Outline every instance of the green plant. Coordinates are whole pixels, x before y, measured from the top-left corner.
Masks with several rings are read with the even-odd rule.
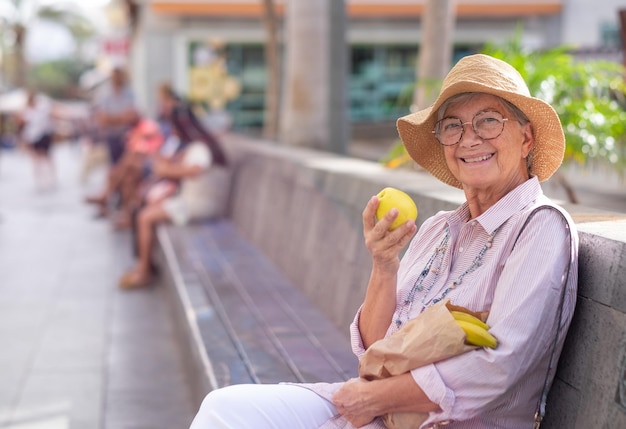
[[[71,32],[79,48],[76,53],[77,58],[85,42],[96,34],[95,28],[88,18],[80,13],[76,7],[64,4],[40,5],[36,2],[21,0],[5,0],[2,4],[8,12],[3,18],[0,46],[0,60],[3,64],[6,82],[13,87],[24,87],[27,83],[32,86],[32,82],[27,82],[29,66],[26,62],[25,53],[25,43],[29,29],[34,18],[63,25]]]
[[[626,165],[626,84],[624,80],[626,69],[620,64],[602,60],[578,60],[570,52],[570,48],[563,46],[544,51],[527,51],[521,46],[519,33],[513,39],[501,45],[487,44],[481,52],[504,60],[512,64],[526,80],[532,95],[550,103],[560,116],[567,142],[565,162],[575,162],[581,165],[596,164],[610,167],[623,176]]]
[[[76,98],[80,91],[78,84],[81,74],[89,68],[88,64],[82,63],[74,59],[67,59],[63,60],[58,60],[41,63],[32,66],[27,75],[27,83],[29,87],[42,91],[54,98],[65,99]]]

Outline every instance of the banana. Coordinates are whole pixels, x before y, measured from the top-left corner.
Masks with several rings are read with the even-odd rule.
[[[484,322],[478,318],[470,314],[465,312],[452,310],[451,313],[455,320],[460,321],[458,320],[463,320],[467,322],[472,323],[488,331],[489,326]]]
[[[466,342],[471,345],[482,347],[496,348],[498,344],[498,340],[485,329],[476,325],[476,324],[468,322],[464,320],[455,320],[458,324],[464,331],[466,335]]]

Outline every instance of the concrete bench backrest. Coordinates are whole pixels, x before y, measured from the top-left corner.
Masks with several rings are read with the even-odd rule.
[[[225,142],[234,170],[229,213],[242,234],[262,249],[293,283],[300,287],[337,326],[348,334],[348,326],[363,298],[370,272],[370,258],[363,244],[361,213],[368,199],[386,186],[394,186],[407,192],[416,200],[419,209],[418,224],[440,210],[454,209],[465,199],[462,193],[419,171],[389,170],[376,163],[315,151],[251,141],[239,136],[225,136]],[[587,207],[564,205],[577,223],[580,236],[579,298],[575,317],[560,361],[558,374],[549,399],[547,419],[542,427],[571,428],[626,427],[626,215],[603,212]]]

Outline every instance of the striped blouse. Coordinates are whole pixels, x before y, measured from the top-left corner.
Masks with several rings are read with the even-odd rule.
[[[453,304],[466,307],[473,311],[489,311],[488,323],[491,327],[490,332],[500,341],[497,349],[478,349],[441,362],[414,369],[411,374],[432,402],[439,404],[441,411],[430,413],[422,428],[432,427],[436,423],[446,423],[449,429],[500,428],[514,429],[531,428],[543,388],[554,342],[563,281],[567,281],[555,358],[559,356],[573,313],[576,300],[578,237],[572,220],[544,195],[536,178],[531,178],[508,194],[478,218],[469,221],[469,209],[466,203],[453,212],[441,212],[425,221],[405,252],[398,272],[397,303],[394,318],[402,324],[445,296]],[[433,268],[413,295],[409,305],[403,303],[446,233],[450,234],[446,251],[432,262]],[[364,352],[358,327],[359,312],[351,326],[352,348],[359,358]],[[484,253],[480,265],[472,268],[474,260],[494,231],[493,244]],[[566,221],[556,210],[539,209],[520,234],[520,229],[531,212],[539,206],[551,206],[564,213]],[[400,328],[394,321],[386,334],[391,335]],[[460,277],[462,281],[454,288],[448,287]],[[378,419],[370,427],[379,427]]]

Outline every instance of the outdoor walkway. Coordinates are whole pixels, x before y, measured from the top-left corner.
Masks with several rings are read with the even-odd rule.
[[[60,179],[56,190],[35,192],[30,162],[25,154],[15,151],[0,151],[0,428],[23,429],[187,429],[194,413],[164,292],[161,287],[149,290],[123,291],[116,288],[117,278],[132,263],[129,233],[114,232],[108,221],[93,219],[94,209],[83,204],[82,199],[86,192],[99,189],[102,177],[97,175],[85,186],[77,181],[80,158],[78,148],[63,144],[56,147],[54,153]]]

